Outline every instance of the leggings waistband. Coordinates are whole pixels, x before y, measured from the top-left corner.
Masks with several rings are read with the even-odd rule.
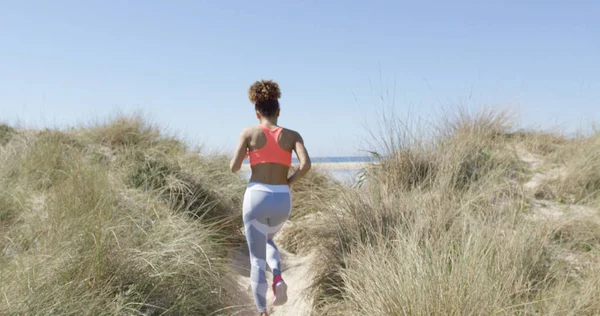
[[[249,182],[247,188],[249,190],[253,190],[264,191],[274,193],[289,193],[290,191],[289,186],[284,184],[282,185],[278,185],[266,184],[255,182]]]

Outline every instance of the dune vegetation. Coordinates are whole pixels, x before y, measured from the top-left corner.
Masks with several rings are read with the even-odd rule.
[[[512,118],[504,112],[482,111],[475,114],[459,110],[421,133],[410,130],[398,118],[386,117],[386,131],[371,150],[379,160],[363,169],[358,185],[346,187],[317,169],[293,186],[294,213],[277,240],[285,251],[310,259],[310,275],[299,276],[312,281],[305,294],[316,315],[600,315],[600,132],[571,137],[556,133],[515,130]],[[241,177],[228,171],[228,157],[191,147],[136,115],[65,130],[25,130],[0,124],[0,315],[238,315],[253,305],[246,287],[240,286],[227,255],[244,244],[240,212],[245,184]]]
[[[600,134],[596,132],[589,135],[569,138],[558,134],[514,130],[512,118],[504,112],[484,111],[474,114],[459,110],[456,115],[447,117],[424,134],[411,133],[395,118],[386,117],[388,133],[379,140],[376,155],[380,160],[363,171],[361,187],[341,188],[332,198],[313,200],[321,206],[319,212],[303,218],[296,218],[289,235],[280,239],[295,251],[314,254],[312,285],[309,294],[313,298],[314,315],[600,315]]]
[[[0,315],[233,315],[244,302],[225,260],[227,248],[243,241],[239,215],[244,184],[239,177],[228,172],[226,156],[205,155],[173,138],[162,134],[158,128],[138,116],[122,117],[80,128],[65,130],[21,130],[2,125],[0,129],[0,269]]]

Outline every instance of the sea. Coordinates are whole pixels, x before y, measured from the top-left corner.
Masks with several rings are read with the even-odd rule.
[[[336,180],[346,185],[353,185],[358,180],[361,169],[359,168],[335,168],[336,165],[340,163],[362,163],[375,162],[376,158],[369,156],[343,156],[339,157],[311,157],[311,162],[314,164],[324,165],[325,164],[332,164],[334,167],[321,168],[321,171],[327,173]],[[249,180],[251,173],[249,170],[241,171],[241,175],[244,179]],[[291,163],[296,164],[299,162],[297,158],[293,158]],[[250,164],[247,159],[243,164]]]

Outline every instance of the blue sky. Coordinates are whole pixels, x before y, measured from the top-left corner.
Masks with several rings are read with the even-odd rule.
[[[462,104],[474,109],[484,105],[513,108],[520,116],[522,126],[547,128],[559,125],[568,130],[586,127],[600,118],[600,4],[596,1],[388,1],[6,1],[0,2],[0,121],[27,126],[70,126],[107,117],[119,111],[126,113],[142,110],[156,121],[193,142],[201,142],[213,149],[232,150],[242,126],[257,123],[246,94],[248,86],[257,79],[268,78],[279,81],[282,91],[280,124],[301,132],[311,154],[315,156],[358,154],[368,147],[366,126],[372,126],[382,106],[392,106],[399,115],[434,120],[440,109]],[[377,98],[381,92],[395,96],[383,102]]]

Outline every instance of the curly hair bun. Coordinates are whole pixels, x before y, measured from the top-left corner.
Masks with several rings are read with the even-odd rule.
[[[271,80],[260,80],[262,81],[257,81],[250,86],[248,93],[249,98],[252,103],[256,104],[268,101],[278,100],[281,96],[281,92],[278,84]]]

